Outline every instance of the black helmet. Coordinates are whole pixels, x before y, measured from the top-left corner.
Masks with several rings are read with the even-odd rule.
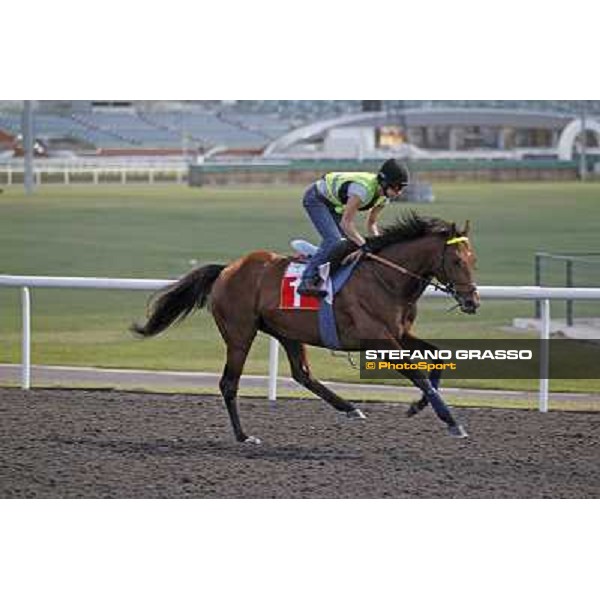
[[[395,159],[388,159],[382,165],[377,175],[378,182],[384,188],[388,186],[403,187],[407,185],[409,180],[409,175],[408,168]]]

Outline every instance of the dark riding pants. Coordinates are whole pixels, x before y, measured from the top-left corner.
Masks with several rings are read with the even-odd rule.
[[[303,275],[303,279],[309,279],[314,277],[318,271],[318,267],[326,261],[330,253],[339,241],[344,238],[344,233],[340,226],[341,216],[333,211],[328,205],[327,200],[322,197],[318,192],[315,183],[306,190],[303,200],[303,205],[310,219],[322,238],[321,243],[317,252],[311,259],[306,268]]]

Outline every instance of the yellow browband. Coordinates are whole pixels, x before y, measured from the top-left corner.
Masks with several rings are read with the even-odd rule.
[[[461,237],[456,237],[449,239],[446,243],[446,245],[450,245],[457,244],[463,242],[468,242],[470,238],[463,236]]]

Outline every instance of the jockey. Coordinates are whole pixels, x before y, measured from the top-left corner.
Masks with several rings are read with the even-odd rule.
[[[315,296],[324,296],[325,292],[320,289],[321,280],[318,274],[318,267],[327,261],[331,252],[345,236],[359,246],[360,251],[369,251],[365,239],[359,232],[354,222],[357,212],[368,211],[366,227],[369,235],[379,235],[377,220],[381,211],[390,200],[397,199],[408,183],[409,175],[407,168],[395,159],[388,159],[381,167],[378,173],[356,172],[339,172],[329,173],[311,185],[307,190],[303,199],[303,205],[309,217],[322,238],[321,245],[306,267],[300,284],[297,290],[299,294]]]

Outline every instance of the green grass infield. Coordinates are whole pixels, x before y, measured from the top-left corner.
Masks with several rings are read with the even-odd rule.
[[[289,239],[300,237],[318,241],[301,205],[303,186],[193,188],[168,184],[160,185],[41,186],[28,198],[18,186],[6,187],[0,198],[0,272],[15,275],[73,276],[128,278],[176,278],[197,264],[208,262],[225,263],[253,249],[264,248],[287,254]],[[533,285],[533,256],[536,251],[582,252],[598,250],[598,224],[600,220],[600,183],[459,183],[434,185],[435,204],[409,206],[423,213],[463,223],[468,218],[473,223],[472,240],[478,256],[477,282],[481,285]],[[123,291],[32,289],[32,363],[37,364],[218,372],[223,368],[224,346],[208,313],[198,313],[160,338],[140,341],[132,337],[127,329],[134,319],[143,319],[148,293]],[[485,301],[476,317],[448,311],[451,300],[424,300],[421,304],[415,333],[425,338],[514,338],[521,335],[536,337],[535,332],[517,333],[509,328],[514,317],[532,317],[534,303],[521,301]],[[21,331],[19,290],[0,287],[0,363],[20,362]],[[358,383],[359,375],[344,358],[319,348],[309,352],[317,377]],[[259,335],[249,357],[245,373],[266,374],[269,342]],[[538,381],[514,382],[484,380],[451,383],[458,386],[536,390]],[[551,391],[600,391],[600,380],[551,381]],[[575,274],[575,285],[598,285],[600,270],[588,266]],[[600,316],[600,305],[596,302],[577,302],[575,317]],[[384,211],[384,224],[396,218],[409,205],[393,204]],[[548,275],[548,284],[564,285],[564,271],[557,266]],[[552,318],[565,318],[565,302],[552,302]],[[280,373],[289,374],[283,355],[280,359]]]

